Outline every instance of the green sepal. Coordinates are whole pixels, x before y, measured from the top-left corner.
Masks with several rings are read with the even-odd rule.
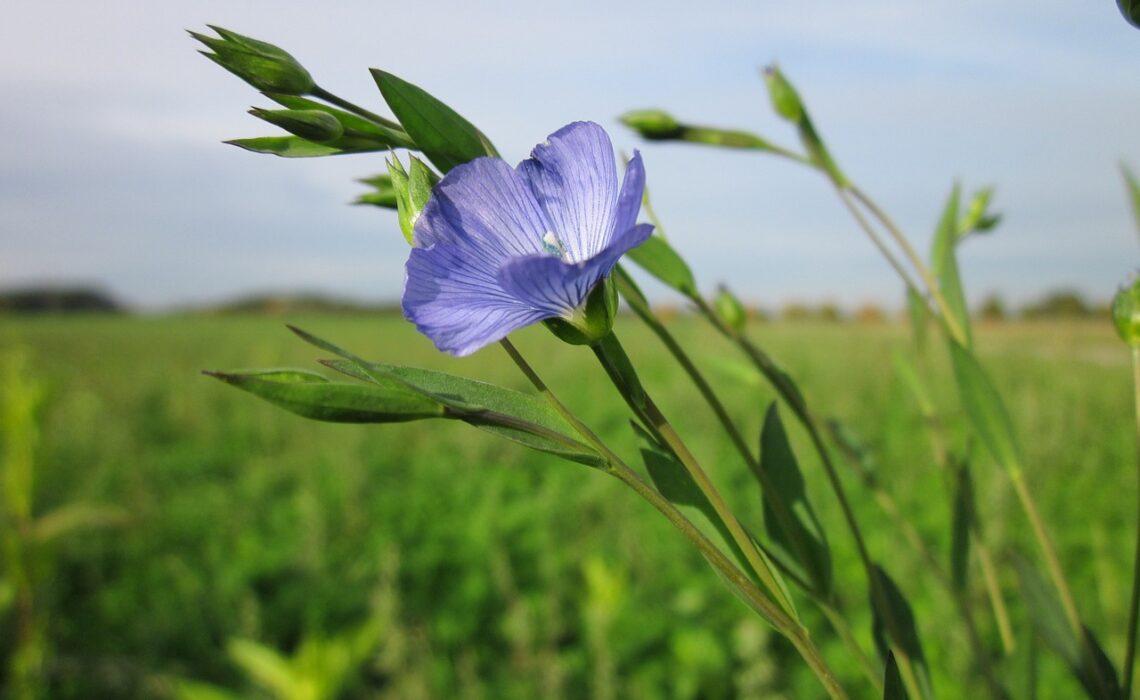
[[[293,109],[271,110],[253,108],[248,112],[254,116],[279,127],[298,137],[314,142],[327,144],[342,138],[345,133],[343,125],[333,116],[323,111]]]
[[[830,598],[833,583],[831,555],[824,531],[807,497],[805,482],[781,421],[776,403],[772,401],[766,413],[760,439],[760,458],[754,466],[755,475],[762,486],[772,488],[763,500],[763,517],[766,530],[774,547],[774,556],[779,557],[786,567],[811,584],[814,591],[825,599]]]
[[[324,156],[367,152],[385,150],[385,146],[375,143],[346,146],[316,143],[296,136],[289,136],[263,137],[231,140],[224,142],[255,153],[268,154],[289,158],[318,157]]]
[[[371,69],[372,75],[382,95],[399,122],[426,157],[444,173],[456,166],[482,156],[499,156],[497,152],[487,137],[454,110],[422,89],[389,73],[376,69]]]
[[[410,167],[407,171],[400,160],[394,157],[388,161],[389,181],[394,194],[398,212],[398,219],[401,230],[408,243],[412,244],[414,240],[414,225],[431,195],[432,188],[440,179],[422,160],[410,155]]]
[[[205,56],[259,90],[294,95],[302,95],[311,92],[316,85],[306,69],[288,53],[274,45],[244,36],[214,25],[207,25],[218,34],[220,39],[190,31],[190,35],[215,53],[201,52]]]
[[[345,423],[383,423],[400,422],[444,416],[444,405],[394,382],[370,385],[331,382],[323,375],[298,369],[260,369],[205,373],[301,416],[321,421]]]
[[[687,296],[692,297],[698,293],[693,273],[684,260],[660,234],[654,234],[640,245],[630,250],[626,255],[647,272],[668,286]]]
[[[546,319],[542,322],[559,339],[571,345],[595,345],[611,334],[618,307],[618,298],[617,287],[611,274],[596,285],[588,296],[584,305],[573,313],[569,318],[557,317]]]

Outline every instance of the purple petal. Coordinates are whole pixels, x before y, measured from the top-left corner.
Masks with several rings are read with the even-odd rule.
[[[625,252],[645,241],[653,231],[653,225],[641,224],[628,229],[616,238],[596,256],[582,263],[568,263],[554,256],[544,255],[527,256],[509,261],[498,274],[498,280],[503,290],[543,313],[542,319],[557,316],[566,317],[584,302],[595,285],[607,275]]]
[[[525,179],[501,159],[483,157],[455,167],[435,188],[414,227],[415,246],[427,247],[438,242],[446,242],[470,247],[470,254],[485,258],[488,264],[497,267],[500,262],[508,258],[543,252],[542,240],[551,227]]]
[[[510,332],[534,323],[546,316],[540,311],[530,307],[502,289],[495,277],[498,268],[486,269],[473,261],[466,247],[440,242],[429,248],[413,248],[406,267],[406,280],[402,304],[404,315],[441,350],[459,356],[467,355],[486,345],[506,337]]]
[[[640,153],[635,149],[632,157],[626,167],[621,190],[618,197],[614,217],[614,231],[619,234],[628,230],[634,226],[643,200],[645,181],[645,173]]]
[[[571,262],[580,262],[596,256],[607,244],[614,233],[614,211],[617,200],[616,164],[610,139],[600,126],[591,122],[575,122],[557,131],[533,150],[531,158],[520,163],[518,170],[529,182],[530,188],[551,225],[550,230],[563,245]]]

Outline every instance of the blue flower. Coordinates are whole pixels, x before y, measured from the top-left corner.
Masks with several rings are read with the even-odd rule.
[[[633,153],[619,191],[613,147],[606,132],[594,122],[573,122],[554,133],[515,168],[498,158],[482,157],[454,168],[437,184],[414,226],[414,246],[407,264],[403,304],[404,315],[441,350],[460,356],[467,355],[527,325],[552,317],[578,322],[591,291],[604,279],[624,253],[647,239],[653,226],[636,223],[644,188],[644,171],[639,153]]]

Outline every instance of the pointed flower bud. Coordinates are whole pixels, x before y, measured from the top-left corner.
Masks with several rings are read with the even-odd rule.
[[[1117,333],[1128,345],[1134,348],[1140,347],[1140,277],[1134,277],[1130,282],[1118,290],[1112,305],[1112,314]]]
[[[331,114],[319,110],[297,109],[268,110],[254,107],[249,113],[304,139],[319,143],[333,142],[341,138],[345,133],[344,126]]]
[[[785,119],[794,123],[798,123],[804,115],[802,102],[796,90],[784,77],[778,66],[772,65],[764,70],[763,75],[773,107],[778,114]]]
[[[673,140],[682,138],[684,131],[683,126],[670,114],[661,110],[653,109],[629,111],[620,117],[620,121],[636,131],[644,138],[651,140]]]
[[[214,25],[209,25],[220,37],[213,37],[190,31],[191,36],[214,52],[201,51],[205,56],[261,91],[291,95],[303,95],[311,92],[315,86],[313,79],[303,66],[288,53],[274,45],[247,37]]]

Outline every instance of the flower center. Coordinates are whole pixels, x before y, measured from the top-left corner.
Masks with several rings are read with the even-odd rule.
[[[557,236],[552,232],[547,232],[542,239],[543,250],[548,253],[563,259],[567,258],[567,252],[564,246]]]

